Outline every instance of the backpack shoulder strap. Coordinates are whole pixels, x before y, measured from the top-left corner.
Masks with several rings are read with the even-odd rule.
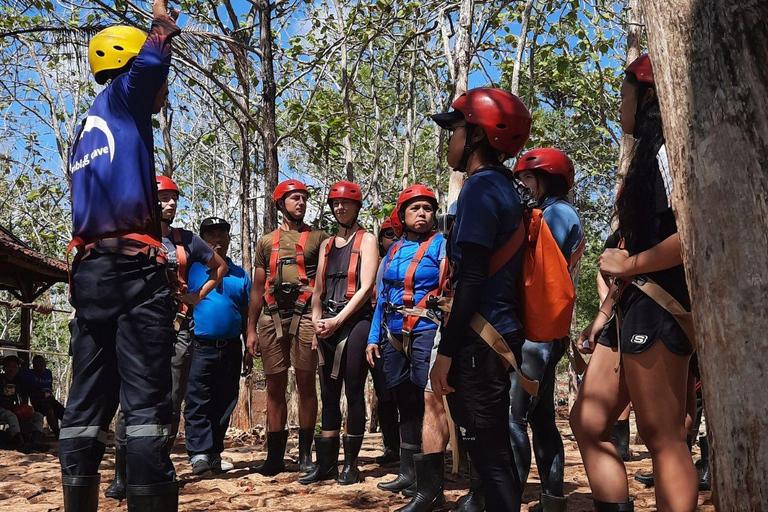
[[[187,257],[186,250],[183,244],[180,229],[174,227],[171,231],[171,239],[176,249],[176,256],[178,264],[178,269],[179,279],[182,283],[186,283],[187,269]]]
[[[506,243],[495,252],[491,257],[489,268],[488,277],[495,275],[502,267],[508,263],[521,247],[525,239],[527,219],[524,213],[516,230]]]

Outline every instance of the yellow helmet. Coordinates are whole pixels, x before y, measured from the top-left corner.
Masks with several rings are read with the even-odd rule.
[[[91,70],[97,83],[104,84],[108,77],[107,71],[121,69],[133,58],[138,54],[147,37],[146,33],[139,29],[128,26],[114,26],[105,29],[96,34],[90,41],[88,55]]]

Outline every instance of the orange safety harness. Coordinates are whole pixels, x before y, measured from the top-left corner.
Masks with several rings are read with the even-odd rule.
[[[304,253],[310,232],[307,226],[302,232],[299,243],[295,245],[296,251],[295,258],[279,258],[281,229],[275,230],[273,237],[270,256],[270,274],[265,284],[264,300],[266,313],[272,317],[275,327],[277,339],[281,340],[284,336],[278,303],[275,296],[276,292],[289,293],[298,289],[300,293],[296,301],[288,333],[290,341],[294,338],[298,332],[301,315],[305,313],[313,291],[314,282],[307,278]],[[295,264],[297,268],[299,284],[282,282],[282,265]]]
[[[403,315],[402,334],[402,343],[390,333],[387,327],[386,319],[382,323],[387,334],[389,341],[395,349],[410,358],[411,352],[411,334],[416,324],[420,318],[426,318],[437,324],[441,323],[435,310],[427,304],[441,294],[441,288],[443,268],[441,265],[441,277],[438,281],[438,287],[426,293],[419,302],[415,304],[415,273],[437,233],[433,233],[429,238],[420,244],[407,269],[402,286],[404,290],[402,306],[386,302],[384,310],[385,314],[397,312]],[[389,260],[382,275],[385,275],[395,256],[405,242],[401,240],[392,248]],[[397,282],[392,284],[401,284]]]
[[[176,292],[179,294],[184,294],[188,292],[188,285],[186,281],[187,271],[187,255],[181,237],[181,231],[177,228],[171,229],[171,239],[176,249],[175,253],[176,257],[177,271],[176,271],[178,283]],[[179,297],[176,315],[174,321],[174,328],[176,332],[180,331],[182,325],[188,316],[189,312],[189,305],[183,302]]]

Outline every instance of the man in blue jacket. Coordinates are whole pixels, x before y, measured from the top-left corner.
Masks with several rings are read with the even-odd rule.
[[[72,328],[73,379],[60,433],[60,454],[65,512],[97,512],[100,476],[97,471],[104,453],[108,428],[119,401],[126,418],[127,449],[128,511],[133,512],[178,510],[178,484],[169,455],[168,437],[171,423],[171,378],[170,365],[174,339],[172,298],[162,248],[154,163],[151,115],[160,111],[168,93],[167,79],[171,57],[171,38],[180,32],[175,23],[176,13],[169,15],[166,0],[154,0],[152,25],[148,36],[133,27],[111,27],[94,36],[89,46],[89,61],[97,84],[109,83],[95,99],[77,135],[69,157],[73,227],[73,240],[69,247],[78,249],[72,265],[70,295],[76,314]]]
[[[216,217],[210,217],[201,222],[200,237],[226,262],[229,269],[220,284],[197,305],[194,311],[195,339],[184,410],[186,443],[194,474],[203,475],[210,471],[221,472],[232,469],[232,464],[220,458],[224,448],[224,439],[231,415],[238,401],[239,383],[243,358],[243,342],[247,337],[246,331],[251,282],[247,272],[241,267],[234,264],[227,256],[230,240],[230,225],[226,220]],[[211,269],[196,262],[190,269],[188,284],[192,294],[209,281]],[[249,370],[252,361],[247,354],[245,370]]]

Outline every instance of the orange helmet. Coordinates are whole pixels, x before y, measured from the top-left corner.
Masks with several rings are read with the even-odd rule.
[[[309,195],[309,191],[307,187],[300,180],[291,179],[282,182],[278,184],[274,191],[273,195],[273,199],[275,203],[283,198],[290,193],[296,191],[302,191]]]
[[[527,170],[540,170],[555,175],[560,175],[564,177],[569,187],[573,187],[575,174],[574,165],[570,158],[563,152],[554,148],[539,148],[524,153],[519,159],[513,172],[518,173]]]

